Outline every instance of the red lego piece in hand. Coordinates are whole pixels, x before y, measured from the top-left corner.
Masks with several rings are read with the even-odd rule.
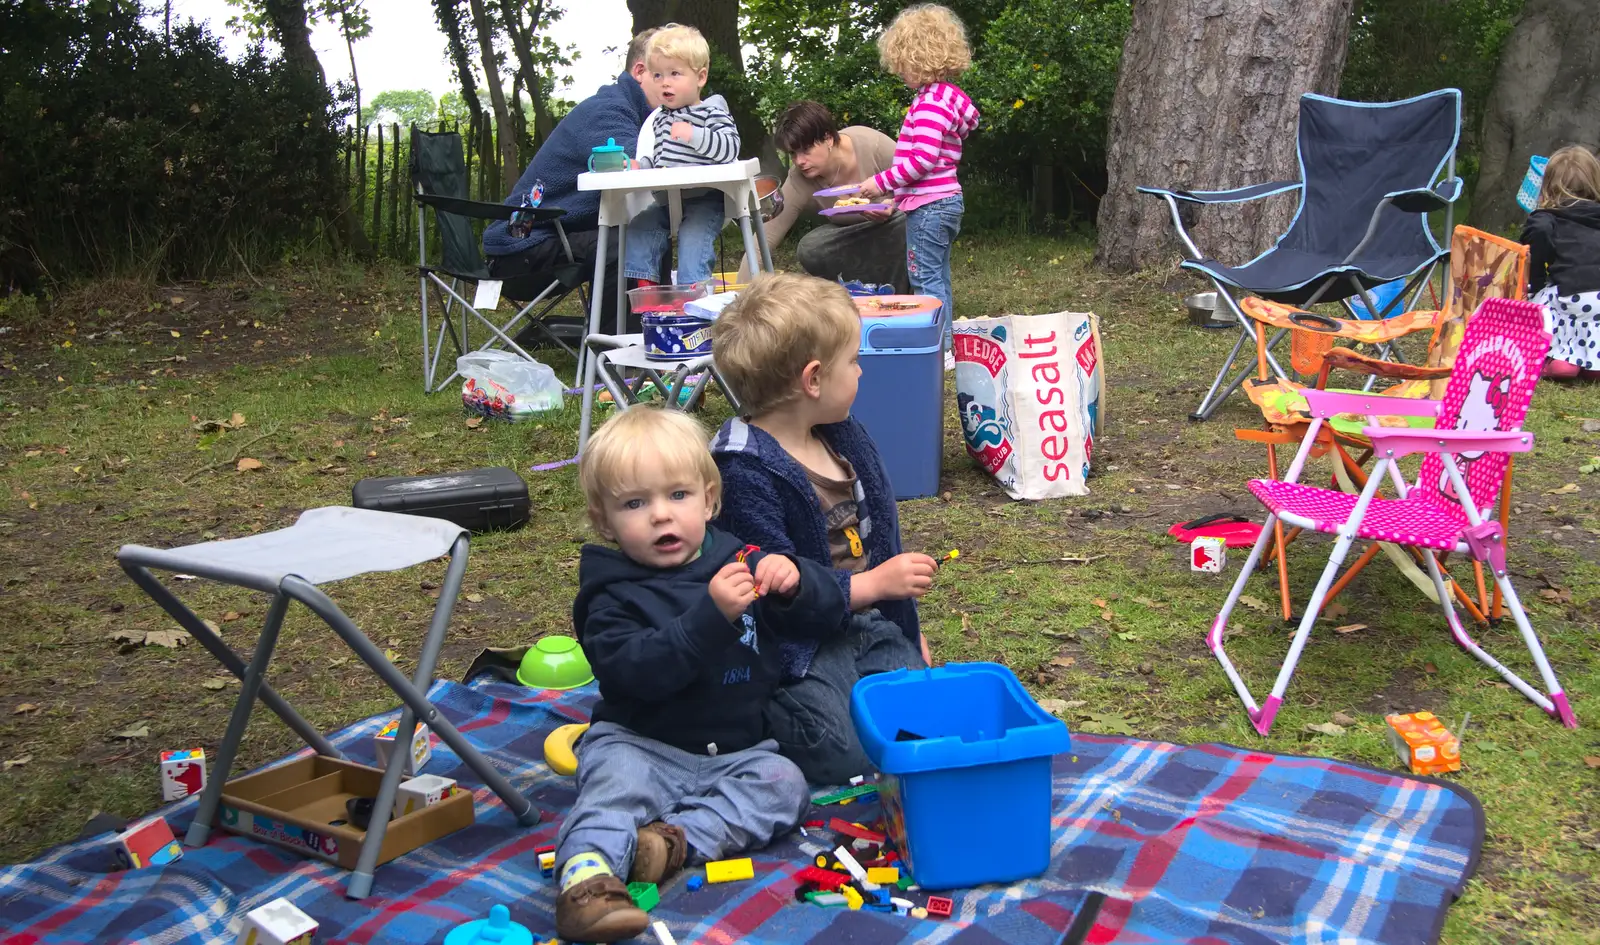
[[[930,896],[927,902],[926,909],[930,916],[941,918],[949,918],[953,910],[953,902],[950,898],[935,896]]]

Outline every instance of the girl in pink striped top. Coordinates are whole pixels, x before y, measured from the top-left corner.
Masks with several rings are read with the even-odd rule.
[[[901,128],[892,166],[861,184],[860,195],[872,200],[892,191],[897,207],[907,214],[907,264],[912,292],[939,298],[943,307],[946,368],[950,368],[951,323],[953,318],[950,265],[952,243],[958,234],[964,206],[961,188],[956,176],[964,140],[978,125],[979,113],[967,94],[951,82],[971,66],[970,50],[962,22],[950,9],[936,4],[916,4],[900,12],[879,39],[880,64],[917,90]]]

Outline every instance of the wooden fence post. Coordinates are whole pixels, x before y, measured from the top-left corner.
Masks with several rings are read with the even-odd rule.
[[[383,127],[380,123],[377,127],[377,158],[373,197],[373,227],[372,244],[381,251],[382,243],[382,225],[383,181],[385,152]]]
[[[399,251],[399,199],[402,170],[405,164],[400,136],[400,126],[396,121],[392,126],[392,152],[390,194],[390,256],[397,256]]]

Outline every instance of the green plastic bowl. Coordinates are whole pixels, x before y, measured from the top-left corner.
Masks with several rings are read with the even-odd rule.
[[[583,686],[594,679],[591,668],[578,642],[567,636],[549,636],[540,639],[525,652],[516,677],[523,686],[551,690],[566,690]]]

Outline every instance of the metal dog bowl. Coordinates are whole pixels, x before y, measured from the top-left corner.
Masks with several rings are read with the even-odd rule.
[[[1213,291],[1194,294],[1184,300],[1191,324],[1196,327],[1211,329],[1225,328],[1235,324],[1236,319],[1231,310],[1225,306],[1218,309],[1218,293]]]
[[[783,211],[784,201],[781,182],[774,176],[761,175],[754,178],[755,188],[761,218],[764,223],[778,215]]]

